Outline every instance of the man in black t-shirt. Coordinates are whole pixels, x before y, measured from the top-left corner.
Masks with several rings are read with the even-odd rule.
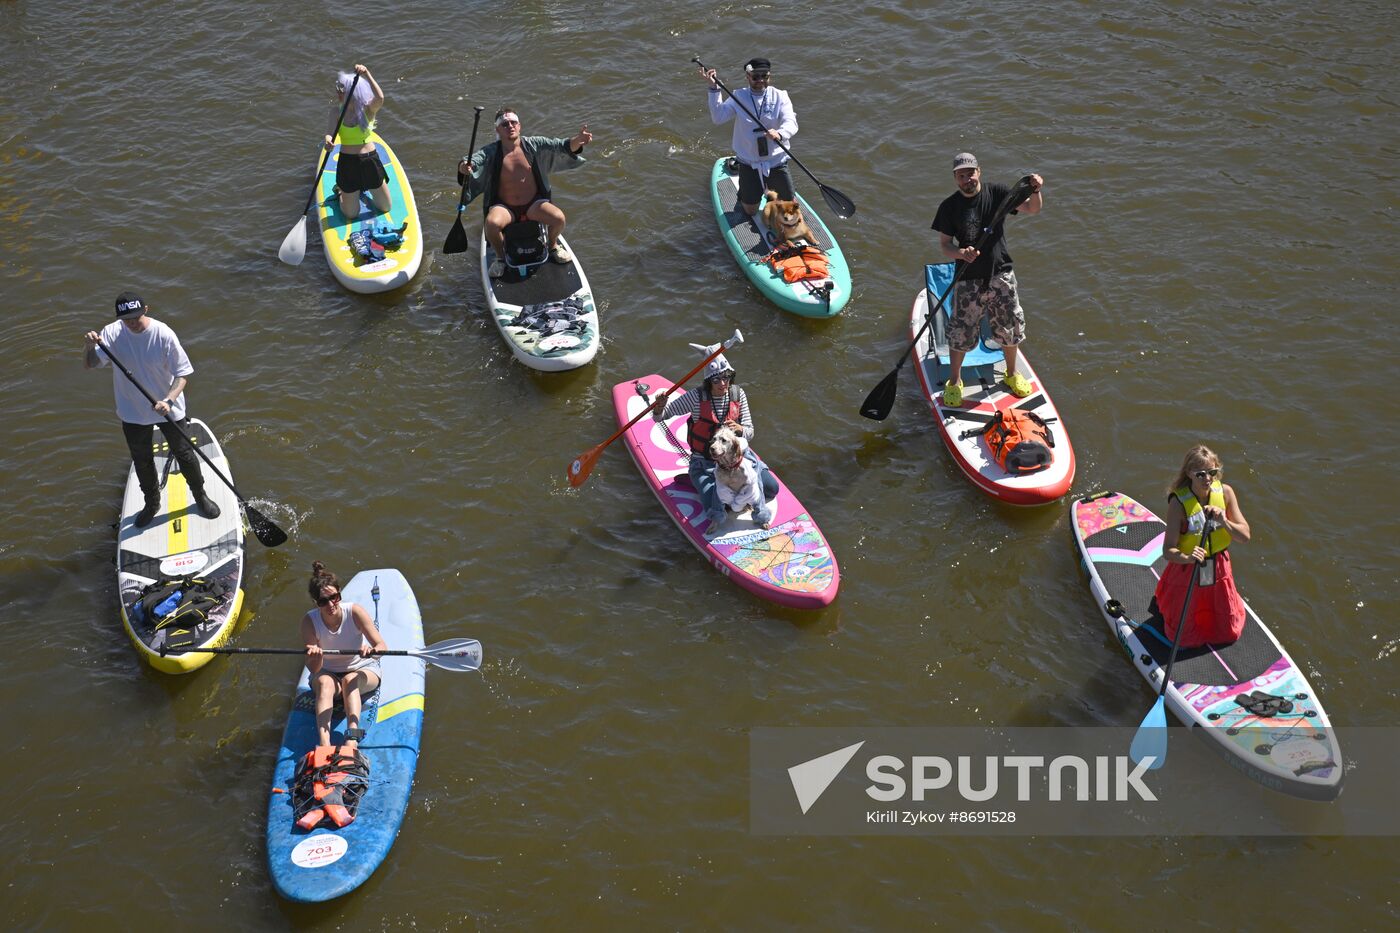
[[[1019,302],[1011,257],[1005,245],[1003,224],[996,225],[980,252],[975,245],[983,233],[983,226],[1010,190],[1001,184],[982,184],[978,162],[971,153],[963,152],[955,156],[953,169],[958,190],[941,203],[931,227],[940,234],[940,248],[946,257],[966,264],[956,286],[948,334],[951,373],[943,389],[943,405],[951,407],[961,406],[963,390],[960,371],[965,354],[976,346],[983,314],[987,315],[993,336],[1003,348],[1006,362],[1005,383],[1012,394],[1023,398],[1033,391],[1028,379],[1016,370],[1018,348],[1025,336],[1024,314]],[[1012,213],[1038,214],[1042,207],[1042,176],[1031,174],[1029,178],[1032,195]]]

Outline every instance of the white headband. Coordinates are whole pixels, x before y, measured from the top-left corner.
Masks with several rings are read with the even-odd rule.
[[[517,123],[519,122],[519,118],[514,112],[506,111],[497,118],[496,125],[498,127],[502,126],[507,119],[512,119]]]

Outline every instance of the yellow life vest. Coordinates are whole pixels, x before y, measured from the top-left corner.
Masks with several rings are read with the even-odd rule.
[[[1175,490],[1173,494],[1182,505],[1187,522],[1188,532],[1180,535],[1177,542],[1177,548],[1180,553],[1188,555],[1200,544],[1205,522],[1202,505],[1191,490],[1191,486],[1188,484]],[[1212,555],[1223,552],[1230,544],[1231,538],[1227,529],[1223,525],[1212,530],[1207,547],[1208,553]],[[1226,507],[1222,484],[1217,480],[1212,483],[1208,504],[1224,511]]]

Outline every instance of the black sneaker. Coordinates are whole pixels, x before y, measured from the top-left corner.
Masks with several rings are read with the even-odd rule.
[[[148,497],[142,510],[138,512],[134,519],[134,525],[138,528],[145,528],[152,522],[160,506],[160,501],[158,497],[154,498]]]
[[[191,492],[196,506],[201,515],[208,519],[216,519],[221,513],[221,508],[206,495],[205,491],[202,489],[192,489]]]

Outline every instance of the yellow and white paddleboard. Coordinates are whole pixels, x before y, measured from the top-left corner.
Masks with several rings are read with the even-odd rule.
[[[134,520],[145,504],[133,465],[129,473],[118,531],[117,571],[123,626],[140,655],[156,669],[169,673],[185,673],[199,668],[216,655],[205,653],[180,653],[191,647],[217,647],[228,640],[239,617],[244,595],[241,587],[245,554],[243,516],[235,493],[201,461],[206,493],[222,510],[218,518],[206,520],[195,507],[188,484],[158,427],[153,434],[155,465],[161,481],[161,506],[153,521],[144,529],[135,527]],[[208,582],[224,596],[203,615],[189,614],[169,623],[136,610],[144,589],[153,584],[192,576]],[[188,437],[232,481],[227,459],[206,424],[192,418],[180,425]]]
[[[337,144],[332,151],[317,186],[316,207],[324,250],[332,272],[347,289],[361,293],[379,293],[406,285],[417,272],[422,260],[423,242],[420,224],[410,184],[403,167],[390,147],[374,132],[368,138],[375,146],[388,178],[391,209],[387,215],[375,214],[368,195],[362,193],[359,203],[359,216],[347,220],[341,212],[335,181],[341,147]],[[377,261],[367,261],[359,257],[349,244],[351,234],[362,228],[367,234],[376,221],[382,221],[400,231],[404,241],[397,246],[386,249],[384,258]],[[318,147],[316,161],[318,168],[325,149]]]

